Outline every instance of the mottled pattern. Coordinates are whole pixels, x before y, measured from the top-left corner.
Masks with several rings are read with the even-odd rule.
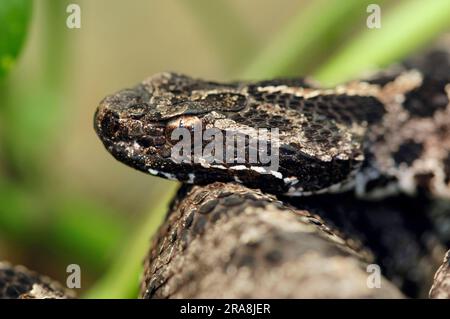
[[[430,298],[445,299],[450,299],[450,249],[446,255],[442,264],[436,273],[434,278],[434,282],[429,294]]]
[[[355,81],[325,90],[303,79],[279,79],[256,82],[219,83],[201,80],[174,73],[163,73],[152,76],[133,88],[120,91],[105,98],[98,108],[95,119],[95,129],[107,149],[120,161],[142,171],[166,178],[176,179],[186,183],[204,184],[216,181],[228,182],[236,181],[253,188],[259,188],[266,192],[294,196],[339,192],[353,188],[359,196],[376,198],[401,193],[411,194],[424,193],[434,197],[450,198],[449,174],[450,138],[450,62],[449,45],[445,43],[439,47],[362,81]],[[248,135],[248,130],[279,128],[280,138],[276,141],[269,136],[267,140],[271,145],[279,145],[279,167],[272,171],[261,162],[249,163],[248,156],[252,150],[251,142],[242,146],[244,155],[226,163],[212,163],[197,155],[198,163],[176,162],[171,156],[175,142],[171,138],[171,133],[178,127],[188,128],[194,136],[200,124],[204,128],[213,128],[221,132]],[[208,143],[203,141],[202,148]]]
[[[409,198],[405,196],[399,196],[379,201],[368,201],[355,198],[350,192],[342,194],[324,195],[305,198],[286,199],[296,207],[318,215],[329,225],[340,230],[352,238],[356,238],[366,247],[372,251],[375,257],[375,261],[382,269],[382,273],[404,293],[409,297],[427,297],[429,289],[432,283],[435,270],[440,265],[442,257],[446,250],[445,238],[441,237],[437,228],[442,225],[441,216],[432,212],[434,203],[423,198]]]
[[[47,277],[41,275],[29,270],[22,266],[13,266],[6,262],[0,261],[0,299],[59,299],[72,298],[75,296],[73,292],[66,289],[60,284]]]
[[[327,227],[321,218],[305,210],[299,210],[280,202],[274,197],[238,184],[215,183],[202,187],[183,187],[175,200],[165,221],[156,235],[146,261],[142,292],[143,298],[352,298],[402,298],[400,291],[382,277],[380,289],[368,289],[366,266],[373,258],[370,252],[362,248],[358,240],[344,237],[337,230]]]

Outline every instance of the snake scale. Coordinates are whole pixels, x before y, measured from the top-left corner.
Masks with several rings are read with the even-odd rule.
[[[448,255],[432,280],[450,242],[448,230],[436,231],[439,226],[448,225],[448,205],[435,216],[431,212],[436,200],[447,202],[450,198],[450,47],[448,38],[430,50],[359,81],[353,81],[331,88],[323,88],[310,79],[279,79],[255,82],[239,82],[221,83],[197,79],[177,73],[162,73],[152,76],[131,89],[124,89],[103,99],[95,114],[94,127],[105,147],[116,159],[138,170],[184,183],[171,205],[165,221],[155,236],[147,258],[141,290],[143,298],[192,297],[233,297],[237,298],[278,297],[401,298],[407,296],[426,296],[431,286],[430,297],[448,298],[450,293]],[[179,128],[187,129],[192,136],[207,129],[222,133],[247,134],[259,129],[279,129],[277,141],[267,134],[264,141],[270,146],[276,144],[278,164],[276,168],[268,168],[260,161],[250,163],[248,156],[256,146],[247,141],[239,147],[242,152],[233,151],[233,161],[206,161],[193,150],[189,155],[198,161],[175,161],[173,157],[174,140],[172,133]],[[381,289],[369,289],[367,268],[372,262],[382,266]],[[4,279],[6,271],[0,267],[0,288],[14,285]],[[2,296],[23,296],[16,291],[10,295],[4,288]],[[9,277],[14,278],[14,267],[8,266]],[[208,141],[202,141],[200,146],[204,148]],[[21,292],[26,298],[30,292]]]

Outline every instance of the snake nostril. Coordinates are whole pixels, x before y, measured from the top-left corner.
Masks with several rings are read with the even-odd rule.
[[[105,112],[100,120],[100,126],[103,137],[104,136],[110,139],[117,137],[117,134],[120,129],[120,125],[118,116],[114,113],[110,112]]]

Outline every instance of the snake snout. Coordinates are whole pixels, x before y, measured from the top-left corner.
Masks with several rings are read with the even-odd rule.
[[[114,140],[118,135],[119,130],[120,132],[120,127],[119,116],[117,113],[110,109],[102,102],[95,112],[94,119],[94,128],[97,134],[101,139],[104,143],[107,140]]]

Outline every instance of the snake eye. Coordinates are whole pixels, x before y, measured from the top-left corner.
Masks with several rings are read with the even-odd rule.
[[[182,116],[174,119],[168,122],[166,128],[166,138],[172,142],[178,142],[182,136],[184,136],[187,134],[193,135],[195,131],[202,130],[202,120],[195,116]]]

